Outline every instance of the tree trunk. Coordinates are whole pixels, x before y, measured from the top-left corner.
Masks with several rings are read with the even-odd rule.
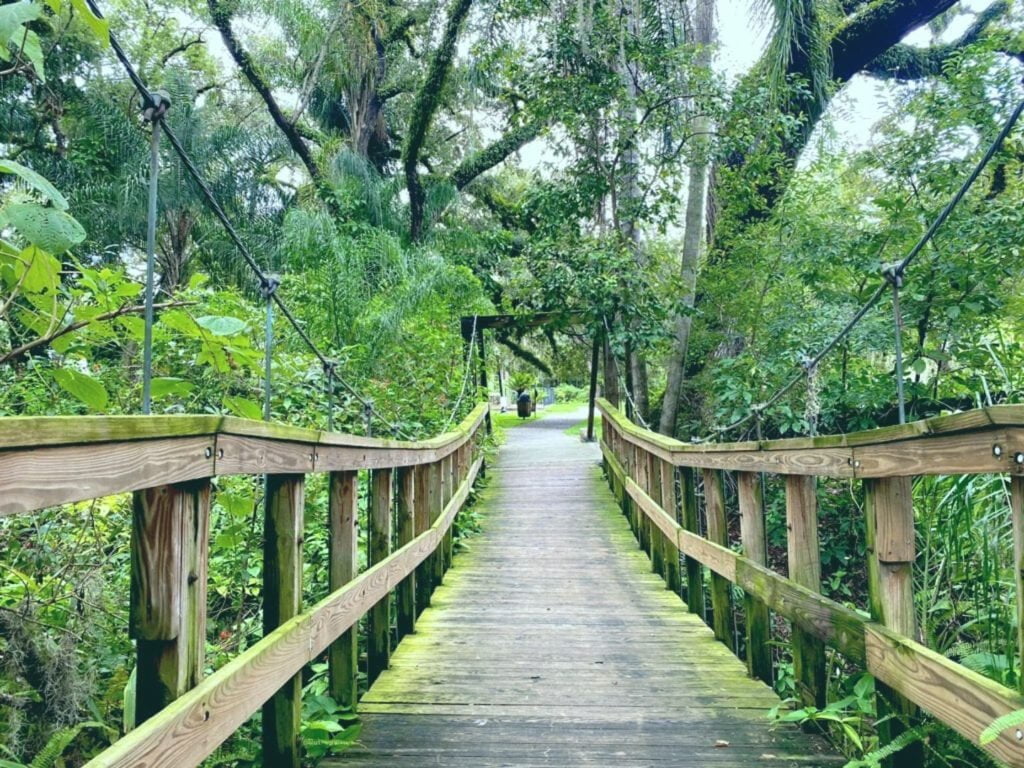
[[[431,57],[425,79],[418,92],[409,126],[409,131],[403,154],[403,164],[409,198],[410,212],[410,235],[413,242],[422,240],[425,212],[425,195],[418,169],[420,155],[430,126],[440,103],[441,95],[450,72],[456,51],[456,44],[462,27],[472,4],[472,0],[453,0],[441,42]]]
[[[648,266],[641,239],[638,221],[643,197],[639,182],[640,162],[637,140],[638,127],[637,116],[637,80],[634,68],[626,55],[626,36],[634,37],[636,33],[636,10],[629,0],[624,0],[620,10],[622,17],[617,64],[617,70],[623,90],[618,117],[620,136],[624,136],[616,198],[616,219],[621,240],[632,256],[642,275]],[[649,409],[647,364],[642,350],[635,343],[628,346],[627,363],[630,374],[632,405],[644,421],[648,417]],[[634,325],[628,317],[627,324]]]
[[[692,323],[692,312],[695,302],[698,269],[704,232],[704,218],[708,168],[708,134],[712,125],[706,117],[698,116],[694,121],[694,154],[688,165],[689,182],[685,218],[684,238],[680,266],[682,292],[680,298],[684,311],[677,314],[673,321],[675,336],[667,367],[667,381],[658,431],[671,437],[675,435],[685,370],[685,365]],[[715,9],[713,0],[695,0],[693,42],[701,47],[695,62],[698,70],[711,66],[711,46],[715,39],[714,18]],[[698,106],[698,115],[704,111]]]

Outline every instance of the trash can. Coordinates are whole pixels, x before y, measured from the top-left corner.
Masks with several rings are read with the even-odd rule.
[[[517,399],[517,415],[521,418],[527,418],[531,416],[532,412],[532,401],[530,396],[526,391],[520,393]]]

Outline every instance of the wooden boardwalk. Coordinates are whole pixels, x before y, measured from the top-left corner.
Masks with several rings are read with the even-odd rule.
[[[600,475],[598,449],[562,432],[580,418],[549,418],[510,430],[484,495],[485,529],[456,560],[417,626],[416,633],[405,638],[393,656],[391,669],[383,673],[359,705],[365,722],[359,746],[327,765],[352,768],[448,766],[459,768],[589,766],[831,766],[844,764],[820,739],[790,727],[769,728],[766,712],[778,700],[767,686],[746,676],[744,665],[654,576]]]

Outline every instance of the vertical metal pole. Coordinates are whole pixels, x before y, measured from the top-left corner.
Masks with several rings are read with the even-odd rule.
[[[160,120],[155,118],[152,122],[151,145],[147,232],[147,254],[144,325],[142,401],[142,414],[151,414],[152,352],[152,329],[154,321],[155,248],[156,234],[157,200],[159,173],[159,146]]]
[[[325,366],[326,378],[326,391],[327,421],[328,431],[334,432],[333,393],[334,395],[334,371],[333,364]]]
[[[366,436],[372,437],[372,427],[373,405],[371,401],[364,403],[364,415]]]
[[[892,271],[890,279],[892,284],[893,296],[894,328],[894,344],[896,360],[895,365],[899,418],[900,425],[906,423],[902,338],[903,324],[901,311],[899,290],[902,283],[902,276]]]
[[[264,363],[264,391],[263,414],[264,420],[271,421],[272,365],[273,343],[273,296],[279,284],[277,278],[269,277],[261,287],[261,292],[266,304]]]

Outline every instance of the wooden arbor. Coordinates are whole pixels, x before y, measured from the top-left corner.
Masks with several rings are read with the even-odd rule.
[[[462,316],[461,321],[461,330],[467,362],[474,342],[477,349],[479,386],[486,392],[488,387],[484,330],[521,331],[543,327],[555,329],[588,322],[590,318],[585,312],[567,312],[540,312],[517,315],[504,314]],[[594,333],[589,385],[587,439],[591,442],[594,438],[594,422],[597,388],[597,376],[604,333],[598,328]],[[487,425],[490,432],[490,418],[488,413]],[[501,386],[499,375],[499,391]]]

